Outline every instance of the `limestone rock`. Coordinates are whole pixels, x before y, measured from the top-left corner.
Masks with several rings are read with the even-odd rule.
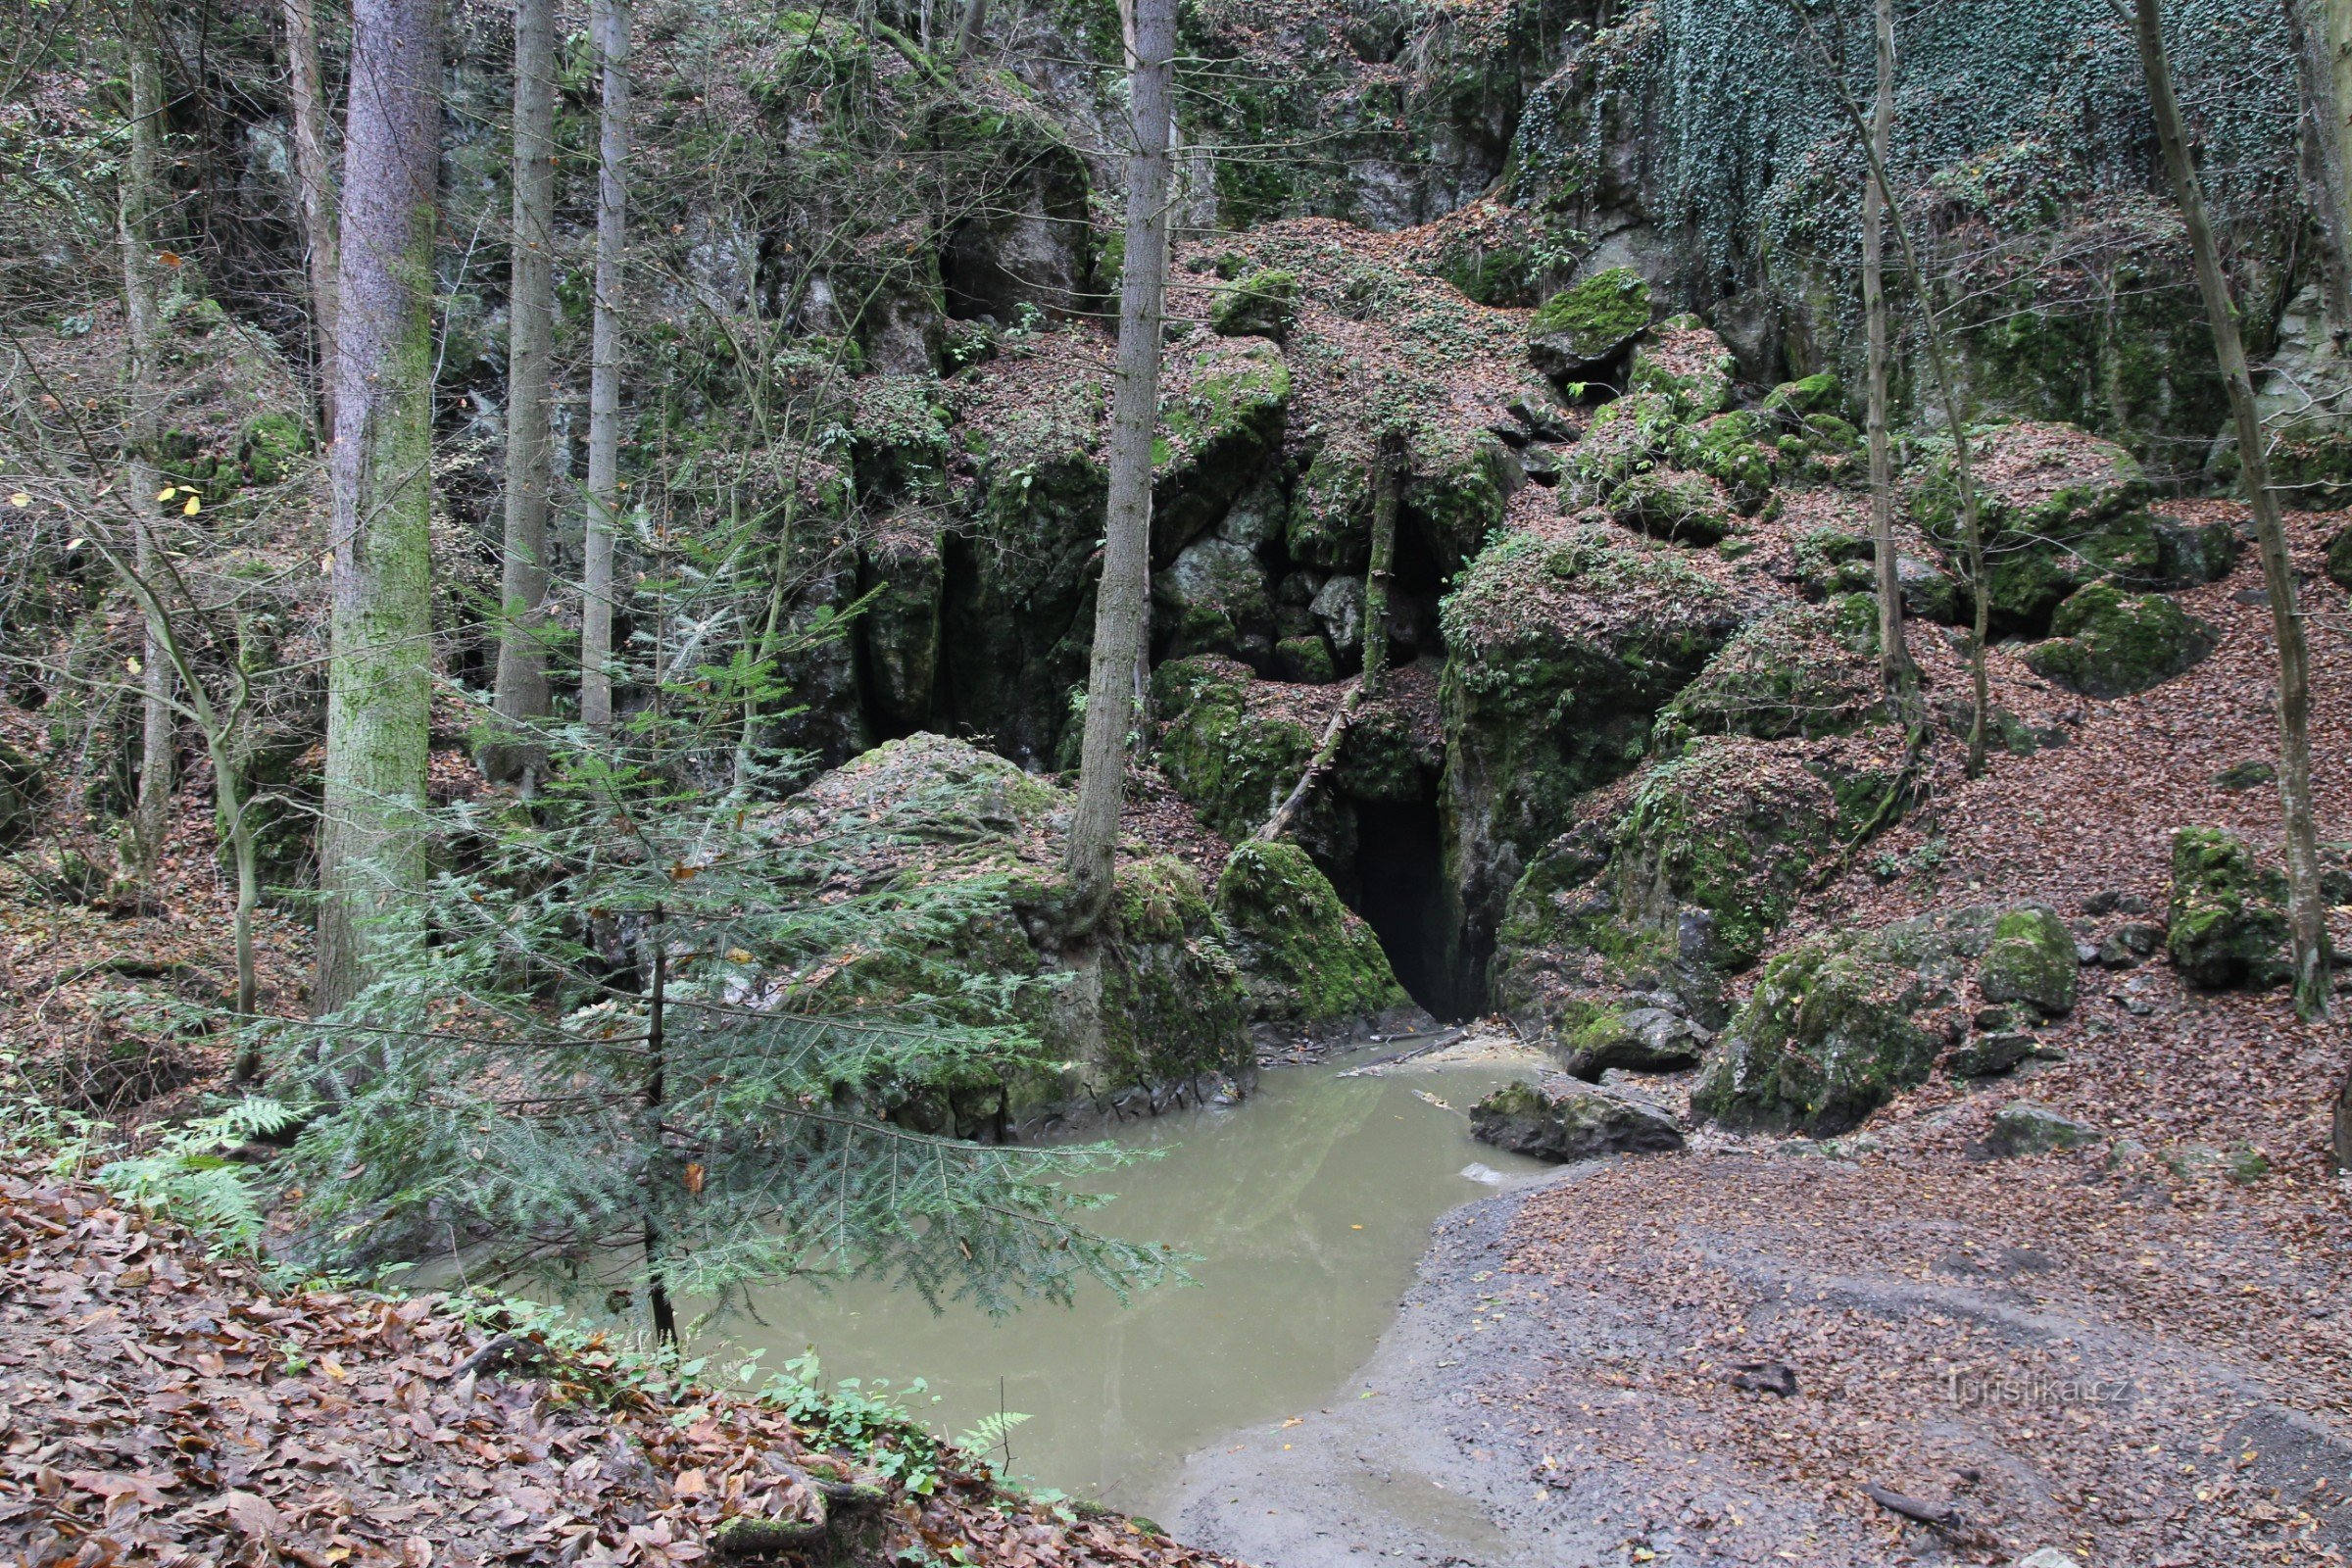
[[[1228,946],[1240,963],[1254,1017],[1324,1025],[1373,1015],[1407,1003],[1373,931],[1347,908],[1321,871],[1296,844],[1249,841],[1234,849],[1216,884],[1214,907]]]
[[[1274,613],[1263,567],[1252,550],[1221,537],[1211,535],[1187,546],[1166,569],[1152,574],[1152,629],[1163,659],[1205,653],[1228,654],[1259,668],[1270,664],[1273,652]]]
[[[1210,325],[1215,332],[1228,337],[1253,335],[1280,341],[1287,336],[1295,315],[1299,282],[1297,272],[1281,269],[1262,269],[1215,291],[1210,308]]]
[[[2209,989],[2236,987],[2261,989],[2286,982],[2292,976],[2287,951],[2286,880],[2281,872],[2258,860],[2250,845],[2224,830],[2192,827],[2177,830],[2173,843],[2168,947],[2174,966],[2193,985]]]
[[[1340,574],[1329,578],[1308,606],[1309,612],[1317,617],[1332,648],[1342,656],[1360,650],[1363,636],[1364,602],[1364,581],[1359,575]]]
[[[1474,1138],[1530,1157],[1564,1163],[1615,1153],[1681,1150],[1685,1141],[1680,1125],[1667,1112],[1640,1099],[1568,1078],[1547,1076],[1539,1083],[1514,1083],[1483,1099],[1469,1112]]]
[[[1649,325],[1651,317],[1649,286],[1630,269],[1612,268],[1590,275],[1572,287],[1554,294],[1537,311],[1529,325],[1528,353],[1539,369],[1560,380],[1573,380],[1603,369],[1624,354]]]
[[[2008,1158],[2080,1147],[2100,1137],[2098,1129],[2067,1117],[2044,1105],[2020,1101],[2003,1107],[1995,1116],[1985,1147],[1995,1158]]]
[[[1859,727],[1883,707],[1884,694],[1877,667],[1877,606],[1868,595],[1851,593],[1822,605],[1791,605],[1769,612],[1740,629],[1660,714],[1654,734],[1660,752],[1672,753],[1692,735],[1739,734],[1766,740],[1844,733]]]
[[[1689,422],[1718,414],[1730,406],[1735,360],[1721,338],[1694,316],[1680,316],[1663,322],[1636,349],[1627,379],[1632,390],[1664,396],[1673,404],[1677,416]]]
[[[2076,999],[2077,959],[2073,938],[2061,918],[2044,905],[2025,905],[2001,913],[1994,926],[1992,942],[1984,958],[1978,979],[1979,991],[1988,1003],[2024,1002],[2050,1015],[2072,1011]]]
[[[1609,1068],[1652,1072],[1679,1071],[1697,1066],[1709,1035],[1686,1016],[1662,1007],[1648,1006],[1602,1014],[1560,1045],[1563,1067],[1573,1076],[1593,1081]]]
[[[2053,639],[2028,650],[2024,662],[2037,673],[2069,689],[2093,697],[2111,698],[2143,691],[2190,667],[2212,650],[2216,640],[2212,628],[2184,613],[2171,599],[2159,594],[2128,594],[2107,583],[2091,583],[2076,592],[2058,608],[2052,621]]]

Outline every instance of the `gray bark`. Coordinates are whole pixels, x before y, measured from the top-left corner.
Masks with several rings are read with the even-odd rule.
[[[957,36],[956,64],[959,72],[977,51],[982,37],[987,11],[987,0],[966,0]]]
[[[130,135],[120,174],[118,235],[125,307],[124,391],[127,413],[123,456],[124,480],[139,520],[133,544],[136,568],[144,579],[154,581],[157,559],[155,514],[160,485],[156,457],[160,434],[156,373],[161,324],[155,278],[157,244],[154,220],[161,207],[159,162],[163,106],[161,69],[149,15],[133,10],[126,34]],[[151,607],[143,617],[140,677],[142,725],[138,790],[131,820],[131,872],[143,892],[152,883],[169,821],[175,745],[172,666],[164,656],[160,610]]]
[[[499,655],[493,704],[504,733],[483,757],[486,772],[501,780],[521,777],[527,791],[542,760],[523,732],[552,707],[543,637],[549,579],[547,561],[550,470],[550,383],[554,323],[553,223],[555,196],[553,0],[518,0],[515,13],[510,319],[510,365]]]
[[[1102,570],[1097,598],[1078,794],[1069,838],[1073,932],[1083,938],[1099,924],[1110,898],[1137,667],[1144,655],[1148,591],[1153,441],[1156,419],[1171,161],[1169,139],[1175,0],[1136,0],[1130,99],[1135,146],[1130,163],[1116,375],[1108,449],[1108,498]]]
[[[339,267],[325,102],[321,78],[315,0],[282,0],[293,126],[298,208],[311,296],[314,343],[325,428],[334,429],[335,323]]]
[[[628,0],[595,0],[592,24],[602,66],[598,223],[587,475],[587,517],[583,586],[581,719],[593,732],[609,735],[612,720],[612,678],[614,535],[618,509],[617,462],[620,377],[619,312],[626,232],[627,168],[630,139],[630,11]]]
[[[2291,560],[2277,496],[2269,485],[2268,456],[2231,291],[2222,264],[2174,90],[2158,0],[2134,0],[2135,33],[2161,147],[2192,248],[2195,270],[2230,400],[2272,613],[2278,662],[2279,789],[2284,830],[2295,1004],[2307,1019],[2324,1015],[2328,1005],[2328,949],[2312,801],[2307,651]],[[2339,1147],[2339,1162],[2352,1153]]]
[[[430,671],[429,546],[432,257],[440,130],[441,18],[438,0],[355,0],[341,219],[335,435],[330,462],[334,492],[331,632],[324,802],[319,837],[321,892],[315,1005],[323,1011],[341,1007],[369,983],[383,946],[406,935],[425,874],[421,821],[427,776]]]
[[[2332,68],[2328,54],[2327,18],[2318,0],[2280,0],[2296,62],[2306,193],[2319,234],[2323,290],[2328,326],[2334,334],[2352,333],[2352,260],[2347,257],[2344,128],[2337,114]]]
[[[1402,433],[1393,427],[1383,430],[1378,438],[1369,564],[1365,584],[1365,611],[1362,647],[1362,692],[1367,698],[1379,698],[1389,663],[1390,607],[1397,516],[1405,454]]]
[[[1867,328],[1868,455],[1882,682],[1890,698],[1908,691],[1913,668],[1906,646],[1893,524],[1894,501],[1888,422],[1891,345],[1884,265],[1885,193],[1877,177],[1865,178],[1862,207],[1862,281]],[[1873,161],[1882,169],[1891,155],[1895,59],[1892,0],[1875,0],[1876,88],[1870,135]]]

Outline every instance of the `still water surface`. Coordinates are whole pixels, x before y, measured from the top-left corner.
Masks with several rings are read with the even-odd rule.
[[[1113,1234],[1167,1243],[1199,1258],[1187,1267],[1197,1283],[1140,1293],[1129,1306],[1089,1285],[1071,1309],[1037,1304],[1001,1321],[959,1305],[936,1315],[916,1297],[862,1286],[821,1294],[798,1284],[763,1294],[755,1304],[769,1329],[738,1317],[727,1334],[744,1348],[766,1347],[769,1366],[813,1347],[827,1379],[925,1379],[929,1389],[906,1403],[932,1429],[959,1434],[1002,1403],[1031,1417],[1009,1433],[1013,1472],[1068,1493],[1140,1508],[1192,1450],[1231,1430],[1331,1402],[1390,1323],[1437,1216],[1493,1189],[1463,1172],[1475,1164],[1509,1176],[1541,1167],[1470,1141],[1460,1108],[1518,1073],[1484,1063],[1341,1078],[1341,1065],[1269,1070],[1244,1104],[1127,1123],[1113,1135],[1126,1146],[1165,1152],[1105,1179],[1120,1196],[1096,1220]]]

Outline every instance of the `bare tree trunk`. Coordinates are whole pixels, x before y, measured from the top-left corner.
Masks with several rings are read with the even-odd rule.
[[[2160,142],[2188,235],[2221,368],[2230,401],[2278,645],[2280,744],[2279,788],[2285,837],[2295,1004],[2305,1018],[2325,1016],[2329,999],[2328,937],[2313,812],[2308,720],[2310,697],[2306,646],[2289,550],[2276,495],[2269,485],[2267,454],[2233,301],[2207,213],[2175,92],[2164,41],[2159,0],[2134,0],[2135,30]]]
[[[1888,426],[1890,336],[1884,265],[1885,193],[1877,177],[1865,177],[1862,206],[1862,279],[1868,338],[1868,454],[1882,682],[1889,698],[1907,696],[1915,672],[1905,641],[1900,584],[1893,529],[1894,500]],[[1883,169],[1891,157],[1895,60],[1892,0],[1877,0],[1874,7],[1877,79],[1870,135],[1872,160]]]
[[[553,0],[518,0],[515,13],[510,321],[510,370],[499,655],[493,704],[504,732],[483,758],[486,772],[498,779],[521,778],[526,795],[544,760],[525,733],[530,721],[546,717],[552,705],[542,633],[549,577],[547,562],[550,468],[550,379],[554,331],[553,230],[555,193]]]
[[[620,365],[619,309],[623,278],[630,123],[630,9],[628,0],[594,0],[593,29],[602,65],[598,224],[587,474],[587,518],[584,564],[580,708],[582,722],[599,735],[610,735],[612,719],[612,678],[614,535],[617,515]]]
[[[2301,140],[2306,192],[2319,233],[2323,291],[2328,327],[2334,334],[2352,333],[2352,263],[2348,263],[2346,247],[2343,128],[2338,122],[2331,66],[2327,50],[2326,16],[2309,16],[2319,0],[2280,0],[2296,63],[2300,104]]]
[[[161,205],[159,164],[163,102],[161,69],[150,14],[133,7],[124,35],[130,92],[128,145],[119,177],[118,236],[125,306],[124,394],[128,411],[123,447],[124,481],[140,523],[133,543],[137,570],[152,582],[156,564],[155,513],[160,485],[156,458],[161,436],[155,384],[161,320],[155,282],[156,215]],[[144,899],[156,871],[169,819],[175,747],[172,674],[154,611],[144,616],[141,655],[142,735],[138,790],[131,820],[131,873]]]
[[[327,118],[321,74],[315,0],[282,0],[293,126],[298,206],[311,294],[314,345],[325,429],[335,428],[334,399],[336,370],[335,326],[339,268],[331,169],[327,141]]]
[[[956,64],[959,72],[976,53],[982,38],[987,13],[987,0],[966,0],[957,36]]]
[[[1152,448],[1156,419],[1170,175],[1169,133],[1175,0],[1136,0],[1135,57],[1130,95],[1136,148],[1130,160],[1119,338],[1108,454],[1109,485],[1102,571],[1097,598],[1078,796],[1070,829],[1069,869],[1074,889],[1072,934],[1082,938],[1097,927],[1110,900],[1129,734],[1133,719],[1135,671],[1143,656],[1152,514]]]
[[[1362,654],[1362,693],[1368,700],[1380,697],[1388,665],[1394,559],[1405,449],[1402,432],[1393,427],[1383,429],[1377,441],[1370,557],[1366,579]]]
[[[321,898],[314,1004],[322,1011],[337,1009],[371,982],[377,955],[414,915],[424,873],[421,816],[426,787],[431,681],[429,577],[433,253],[440,128],[441,18],[438,0],[355,0],[340,234],[331,635],[324,802],[319,837]]]

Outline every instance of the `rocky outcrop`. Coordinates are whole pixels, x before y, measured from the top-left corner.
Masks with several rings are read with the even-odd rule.
[[[2209,989],[2238,987],[2261,989],[2285,983],[2293,974],[2287,953],[2286,882],[2282,872],[2262,862],[2246,842],[2223,830],[2191,827],[2178,830],[2173,839],[2172,880],[2167,946],[2174,966],[2193,985]]]
[[[1235,848],[1216,883],[1214,908],[1226,946],[1241,965],[1253,1018],[1323,1026],[1375,1015],[1408,1002],[1371,929],[1344,906],[1329,881],[1304,853],[1293,844],[1247,841]]]
[[[1563,1076],[1547,1075],[1537,1083],[1517,1082],[1496,1091],[1474,1104],[1470,1113],[1472,1135],[1480,1141],[1530,1157],[1562,1163],[1619,1153],[1680,1151],[1685,1145],[1683,1130],[1670,1114],[1645,1101]]]
[[[1528,354],[1532,362],[1546,374],[1568,383],[1603,370],[1622,360],[1651,323],[1650,291],[1640,275],[1629,269],[1617,268],[1594,272],[1571,288],[1556,292],[1538,309],[1528,324]]]

